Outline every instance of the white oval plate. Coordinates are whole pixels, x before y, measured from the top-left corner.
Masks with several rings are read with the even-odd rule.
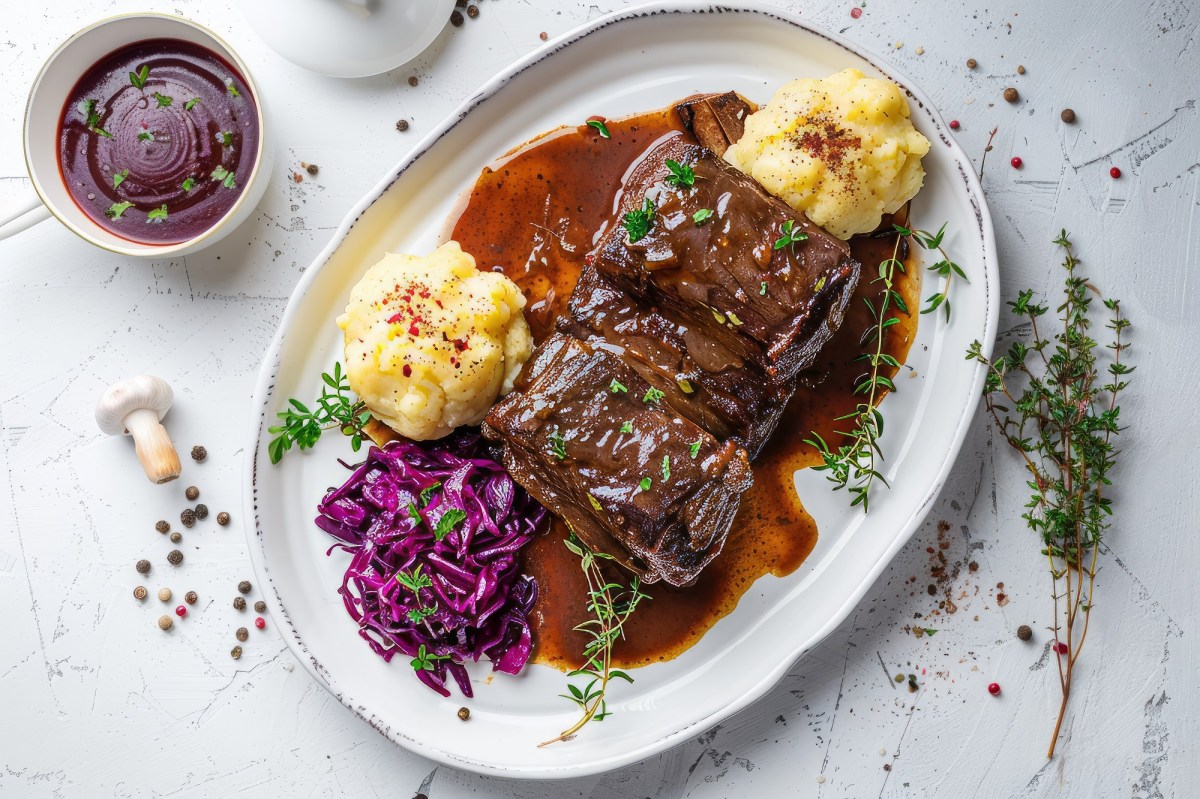
[[[990,351],[997,322],[997,276],[992,226],[969,160],[919,89],[880,60],[788,14],[758,6],[718,7],[692,2],[668,2],[617,12],[567,34],[498,75],[431,134],[354,208],[293,294],[259,376],[246,478],[247,513],[256,518],[249,544],[259,581],[270,589],[279,624],[296,658],[343,703],[393,741],[445,764],[487,774],[528,778],[557,778],[599,773],[651,756],[709,727],[763,695],[798,657],[840,623],[923,519],[952,465],[980,396],[982,368],[962,355],[976,338]],[[845,493],[832,494],[820,474],[798,472],[796,486],[821,530],[816,549],[799,571],[786,578],[763,577],[697,645],[673,661],[634,670],[635,684],[616,686],[610,704],[614,716],[586,728],[576,740],[539,749],[536,745],[573,723],[572,705],[560,698],[565,675],[541,665],[485,682],[487,669],[478,667],[470,724],[457,719],[458,698],[444,700],[412,678],[404,658],[387,665],[360,639],[337,594],[346,557],[324,555],[331,541],[311,523],[318,500],[347,476],[335,459],[352,457],[346,440],[328,434],[313,452],[291,452],[275,467],[268,462],[266,429],[289,397],[310,398],[319,393],[320,373],[340,357],[341,336],[334,323],[359,275],[386,252],[431,251],[459,193],[472,186],[482,167],[515,145],[562,124],[577,124],[594,114],[615,117],[664,106],[691,93],[732,89],[764,102],[781,83],[798,76],[822,76],[850,66],[896,81],[910,93],[914,124],[933,142],[926,183],[914,206],[914,220],[926,228],[948,221],[947,245],[972,281],[955,285],[953,321],[924,316],[909,361],[916,374],[883,404],[889,423],[883,442],[892,489],[874,494],[869,517],[848,508]]]

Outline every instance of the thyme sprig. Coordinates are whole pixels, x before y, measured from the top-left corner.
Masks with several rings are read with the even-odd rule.
[[[277,414],[283,423],[267,428],[275,437],[269,442],[268,453],[272,463],[277,464],[294,445],[303,450],[314,446],[324,430],[336,427],[350,438],[353,451],[359,451],[364,437],[364,428],[371,418],[363,403],[355,399],[340,363],[335,363],[332,374],[322,372],[322,393],[317,399],[313,410],[294,398],[288,400],[289,407]]]
[[[1118,397],[1129,385],[1127,378],[1135,369],[1122,360],[1130,322],[1122,315],[1119,300],[1104,297],[1087,279],[1077,274],[1079,263],[1065,229],[1054,242],[1064,251],[1064,301],[1056,309],[1061,327],[1051,338],[1043,335],[1038,322],[1050,309],[1034,302],[1032,290],[1022,291],[1009,305],[1015,315],[1029,320],[1032,342],[1017,341],[993,361],[982,353],[980,342],[974,342],[965,356],[985,365],[984,403],[1002,437],[1022,456],[1031,494],[1022,518],[1040,538],[1053,585],[1055,650],[1065,643],[1066,652],[1057,658],[1062,699],[1047,755],[1053,757],[1067,707],[1075,667],[1088,633],[1099,549],[1113,513],[1109,474],[1119,455],[1113,440],[1121,431]],[[1111,357],[1101,371],[1097,352],[1100,346],[1090,333],[1092,300],[1099,297],[1108,312]]]
[[[584,666],[567,674],[568,679],[585,678],[582,686],[568,681],[568,693],[561,695],[579,707],[582,714],[577,722],[554,738],[538,745],[543,746],[570,739],[591,721],[601,721],[611,714],[606,705],[607,692],[611,679],[622,679],[632,684],[633,680],[625,671],[612,667],[612,654],[617,641],[623,637],[623,626],[642,601],[650,597],[640,590],[640,582],[635,575],[626,586],[609,580],[602,571],[602,562],[613,560],[612,556],[592,550],[572,534],[564,543],[571,552],[579,557],[587,583],[587,609],[593,616],[573,629],[591,637],[583,652],[586,659]]]

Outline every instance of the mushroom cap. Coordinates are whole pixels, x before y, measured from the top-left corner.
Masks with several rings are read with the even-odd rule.
[[[124,420],[131,413],[138,410],[152,410],[160,421],[173,403],[173,390],[167,382],[159,377],[148,375],[139,375],[118,382],[109,387],[101,397],[96,407],[96,421],[102,431],[110,435],[128,433]]]

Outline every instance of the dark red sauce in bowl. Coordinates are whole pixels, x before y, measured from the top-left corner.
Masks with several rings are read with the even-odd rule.
[[[153,39],[120,48],[93,65],[76,84],[64,105],[59,126],[59,165],[63,180],[76,205],[98,225],[127,240],[152,244],[174,244],[190,240],[214,226],[235,205],[254,168],[261,136],[255,101],[238,71],[209,49],[182,40]]]

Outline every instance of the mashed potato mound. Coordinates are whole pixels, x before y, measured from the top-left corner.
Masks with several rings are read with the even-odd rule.
[[[508,392],[531,351],[531,334],[521,312],[526,301],[515,283],[500,273],[478,271],[474,258],[452,240],[425,257],[392,253],[370,268],[353,290],[345,313],[336,320],[344,335],[348,383],[375,417],[409,439],[426,440],[443,437],[459,426],[480,424],[498,396]]]
[[[821,227],[842,239],[876,229],[883,214],[896,211],[919,191],[925,175],[919,159],[929,151],[930,142],[911,125],[908,103],[898,87],[886,80],[867,78],[857,69],[847,69],[823,79],[799,79],[782,86],[768,104],[747,118],[743,137],[725,153],[726,159]]]

